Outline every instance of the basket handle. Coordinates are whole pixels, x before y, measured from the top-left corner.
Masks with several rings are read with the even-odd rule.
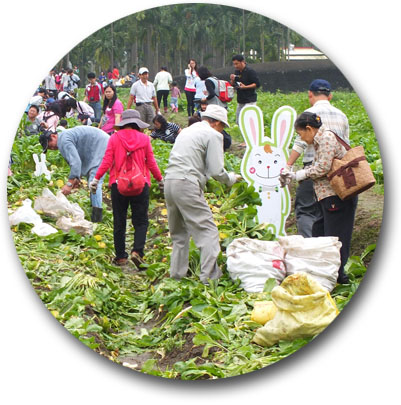
[[[333,131],[332,130],[328,130],[331,132],[336,136],[337,140],[347,151],[351,149],[350,145],[349,145]]]

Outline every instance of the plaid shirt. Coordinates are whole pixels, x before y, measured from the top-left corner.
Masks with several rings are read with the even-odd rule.
[[[349,126],[347,117],[343,112],[331,105],[328,100],[319,100],[310,108],[305,111],[307,112],[311,112],[320,116],[325,127],[333,131],[348,144],[350,143],[349,138]],[[309,163],[313,161],[315,152],[313,145],[309,145],[301,140],[300,136],[297,135],[294,142],[293,149],[294,150],[303,155],[303,163]]]
[[[344,147],[339,142],[334,134],[323,125],[322,125],[314,138],[312,146],[315,155],[313,164],[304,169],[306,176],[313,180],[314,188],[318,201],[330,196],[336,195],[330,184],[327,175],[331,169],[334,158],[340,159],[345,155],[346,151]]]

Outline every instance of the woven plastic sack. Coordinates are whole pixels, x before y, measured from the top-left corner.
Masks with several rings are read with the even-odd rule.
[[[277,311],[273,319],[269,321],[262,327],[258,329],[253,339],[254,342],[260,345],[269,347],[275,344],[281,340],[290,341],[300,338],[312,337],[323,331],[335,318],[339,312],[329,292],[324,288],[310,276],[306,273],[300,272],[287,277],[280,286],[276,286],[272,291],[272,300],[277,307]]]
[[[292,236],[279,237],[278,241],[285,251],[285,259],[284,259],[287,275],[291,275],[297,272],[304,272],[310,275],[324,287],[331,292],[336,285],[338,276],[338,272],[341,262],[340,250],[341,248],[341,242],[339,242],[338,237],[317,237],[305,238],[300,235],[290,235]]]
[[[278,284],[285,278],[286,274],[284,263],[284,250],[277,241],[263,241],[247,238],[239,238],[232,241],[228,246],[226,251],[227,259],[227,269],[232,279],[240,279],[242,288],[248,292],[262,292],[266,281],[270,278],[274,278]]]

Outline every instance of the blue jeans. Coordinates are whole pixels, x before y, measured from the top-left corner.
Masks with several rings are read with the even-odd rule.
[[[174,108],[178,108],[178,98],[176,97],[170,97],[170,105],[176,107]]]
[[[91,193],[90,191],[90,196],[91,206],[93,207],[102,208],[102,186],[104,178],[104,175],[99,181],[97,189],[96,194]],[[96,167],[89,172],[88,177],[88,185],[91,183],[95,176],[98,168]]]
[[[93,108],[95,116],[95,122],[100,122],[100,120],[102,113],[101,106],[101,102],[99,101],[97,102],[89,102],[89,105]]]

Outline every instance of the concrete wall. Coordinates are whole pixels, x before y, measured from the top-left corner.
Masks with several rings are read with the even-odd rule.
[[[249,64],[257,73],[260,80],[263,91],[275,92],[279,91],[284,93],[302,91],[308,90],[309,85],[314,79],[319,78],[327,80],[331,83],[333,90],[337,90],[344,89],[353,90],[351,85],[338,68],[329,60],[307,60],[303,61],[273,62],[268,63]],[[211,73],[221,79],[229,80],[229,75],[234,72],[233,68],[214,69]],[[173,78],[178,82],[180,88],[183,89],[185,84],[185,76],[178,76]]]

